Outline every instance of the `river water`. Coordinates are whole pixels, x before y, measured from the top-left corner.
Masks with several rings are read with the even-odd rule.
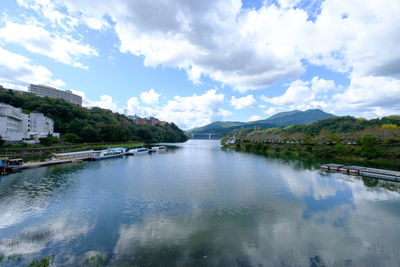
[[[53,255],[57,266],[97,265],[138,266],[158,265],[167,266],[400,266],[400,193],[399,184],[372,180],[336,173],[326,173],[297,161],[270,159],[252,154],[221,150],[218,141],[192,140],[186,143],[169,147],[167,152],[99,161],[32,169],[2,177],[0,184],[0,254],[5,256],[0,266],[22,265],[45,256]]]

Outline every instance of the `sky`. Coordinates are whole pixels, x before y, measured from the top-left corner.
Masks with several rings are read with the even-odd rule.
[[[83,97],[84,107],[98,106],[129,115],[152,116],[175,123],[183,129],[189,129],[217,121],[248,121],[266,118],[278,112],[318,108],[334,114],[371,118],[400,113],[400,2],[396,0],[268,0],[264,1],[216,0],[112,0],[0,0],[0,86],[26,91],[30,83],[47,85],[75,92]]]

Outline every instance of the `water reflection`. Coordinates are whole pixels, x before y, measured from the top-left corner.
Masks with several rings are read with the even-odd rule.
[[[400,203],[399,184],[365,179],[337,173],[325,173],[296,161],[286,161],[230,151],[221,151],[216,141],[203,141],[195,140],[170,149],[165,153],[96,162],[51,167],[25,171],[4,177],[0,185],[0,252],[7,255],[19,252],[27,263],[33,257],[54,254],[57,264],[74,266],[81,264],[90,257],[95,256],[117,266],[124,265],[170,265],[277,266],[382,266],[398,266],[400,262],[400,253],[397,247],[400,231],[397,226],[400,216]]]

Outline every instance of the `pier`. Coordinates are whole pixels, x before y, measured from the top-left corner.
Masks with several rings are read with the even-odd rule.
[[[372,168],[357,166],[348,166],[337,164],[325,164],[320,167],[324,170],[331,171],[345,173],[349,174],[375,178],[387,180],[392,181],[400,182],[400,172],[380,169]]]
[[[70,163],[80,162],[87,159],[66,159],[64,160],[52,160],[41,162],[26,163],[22,165],[15,166],[9,167],[11,168],[10,171],[16,171],[33,168],[56,165]]]

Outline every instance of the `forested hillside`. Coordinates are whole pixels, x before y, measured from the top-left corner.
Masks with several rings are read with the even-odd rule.
[[[245,151],[250,151],[267,155],[290,156],[295,156],[303,158],[333,159],[344,162],[348,161],[365,163],[370,162],[387,166],[394,169],[399,169],[400,157],[400,116],[393,115],[381,118],[368,120],[349,116],[339,117],[335,117],[317,121],[309,124],[296,125],[251,131],[237,131],[221,140],[221,143],[226,146]]]
[[[356,118],[351,116],[333,117],[307,124],[295,125],[284,127],[280,127],[263,130],[252,134],[264,135],[262,134],[285,135],[289,135],[299,133],[312,136],[314,137],[327,132],[334,135],[344,135],[349,136],[354,135],[358,132],[365,131],[378,135],[383,132],[387,128],[391,129],[388,125],[400,126],[400,116],[393,115],[386,117],[368,120],[363,118]],[[380,127],[386,125],[383,129]]]
[[[54,132],[61,132],[61,137],[68,141],[76,143],[83,142],[108,142],[131,141],[158,142],[182,142],[187,140],[186,134],[173,123],[169,123],[164,126],[138,125],[124,115],[105,109],[94,107],[90,109],[67,102],[62,99],[54,99],[46,97],[42,98],[29,93],[19,94],[8,90],[0,89],[0,102],[12,105],[12,106],[22,108],[25,113],[38,112],[43,113],[54,120]]]
[[[191,134],[199,135],[202,134],[217,134],[221,136],[221,137],[226,135],[231,132],[243,131],[248,132],[249,128],[251,130],[254,126],[264,129],[271,128],[279,126],[284,126],[301,124],[313,122],[335,116],[318,109],[311,109],[304,111],[295,110],[287,112],[278,113],[266,119],[262,120],[246,122],[233,122],[229,121],[223,122],[214,122],[205,126],[193,129],[188,132]]]
[[[334,115],[325,112],[319,109],[311,109],[303,111],[296,110],[285,112],[281,112],[271,116],[265,120],[266,122],[280,126],[296,125],[301,124],[305,124],[332,117],[334,117]]]

